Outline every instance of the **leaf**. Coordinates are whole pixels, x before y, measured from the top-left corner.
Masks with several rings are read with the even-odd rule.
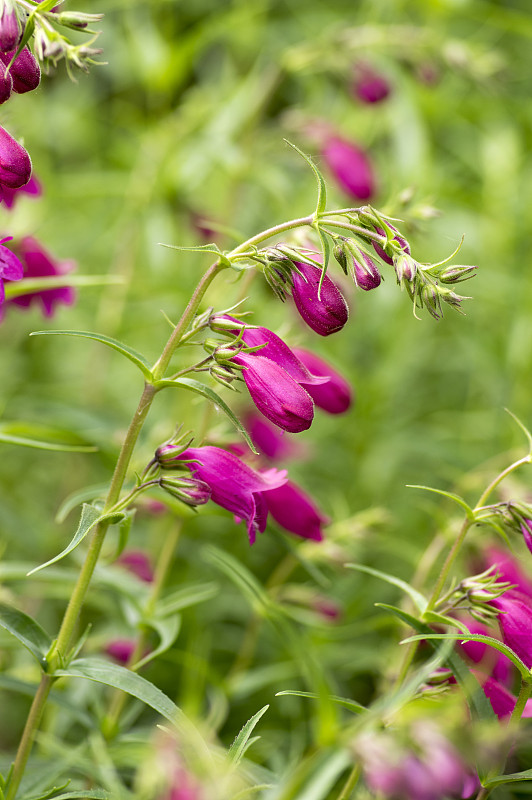
[[[78,677],[91,680],[123,691],[137,698],[155,710],[169,721],[176,723],[183,715],[179,708],[158,688],[141,676],[121,666],[96,658],[82,658],[71,662],[67,669],[56,671],[55,675],[59,677]]]
[[[300,155],[312,169],[316,177],[318,185],[318,195],[315,216],[316,217],[325,211],[327,199],[326,192],[326,185],[323,177],[311,158],[302,151],[294,144],[285,138],[284,141]]]
[[[180,378],[173,380],[161,380],[156,382],[156,388],[171,387],[182,387],[201,395],[212,402],[222,410],[245,440],[253,453],[258,456],[258,452],[255,448],[247,432],[239,420],[234,413],[221,397],[211,388],[200,382],[190,378]]]
[[[329,699],[338,704],[357,714],[367,711],[366,707],[348,698],[339,697],[332,694]],[[275,696],[297,696],[315,699],[321,699],[318,694],[311,692],[292,690],[283,690],[275,694]]]
[[[452,651],[445,659],[449,667],[452,671],[467,700],[472,716],[480,720],[496,721],[496,716],[487,698],[478,683],[458,653]],[[434,641],[429,638],[433,633],[432,629],[413,616],[394,606],[376,602],[376,606],[389,611],[415,630],[427,637],[429,642],[433,648],[437,649]],[[474,680],[474,691],[470,691]]]
[[[5,293],[6,299],[22,296],[36,292],[44,291],[58,287],[115,285],[123,283],[123,279],[118,276],[76,275],[66,274],[58,276],[35,278],[24,278],[19,281],[6,284],[5,289]]]
[[[146,380],[151,381],[153,377],[151,371],[151,366],[145,357],[137,351],[115,339],[101,334],[91,332],[74,330],[46,330],[33,332],[29,336],[46,335],[64,335],[85,338],[101,342],[125,356],[140,369]]]
[[[406,582],[396,577],[364,565],[359,565],[352,563],[346,563],[346,567],[372,575],[381,579],[399,588],[410,597],[420,612],[424,613],[428,603],[425,597]]]
[[[34,619],[23,612],[13,607],[0,602],[0,626],[9,632],[19,640],[23,646],[27,648],[37,661],[42,669],[46,672],[48,666],[47,659],[47,655],[52,645],[52,639]]]
[[[177,638],[181,627],[181,618],[178,614],[165,619],[156,619],[146,620],[144,624],[154,629],[159,637],[159,645],[153,650],[134,664],[134,669],[137,670],[168,650],[173,644]]]
[[[211,544],[202,548],[202,554],[204,558],[227,575],[241,590],[249,600],[254,610],[263,615],[271,611],[276,608],[263,588],[257,580],[248,569],[241,564],[236,558]]]
[[[266,705],[261,709],[251,718],[245,724],[235,739],[228,751],[228,759],[230,763],[236,767],[242,759],[246,751],[251,744],[250,737],[256,725],[269,708],[269,705]]]
[[[69,432],[56,429],[47,426],[21,422],[13,421],[0,423],[0,442],[39,449],[62,452],[95,452],[99,449],[94,446],[65,442],[61,440],[72,436]]]
[[[430,624],[450,625],[456,627],[468,636],[470,632],[466,625],[459,620],[433,611],[428,611],[423,614],[424,621]]]
[[[55,520],[58,524],[64,522],[70,512],[86,501],[95,499],[101,497],[107,493],[110,484],[106,483],[85,487],[72,493],[65,498],[61,504],[56,514]]]
[[[513,783],[521,781],[527,781],[532,780],[532,769],[528,769],[521,772],[497,776],[486,780],[483,785],[487,788],[492,788],[508,783]]]
[[[175,591],[157,603],[156,613],[158,617],[162,618],[188,607],[208,600],[218,594],[219,590],[218,584],[211,582],[193,584]]]
[[[441,495],[451,499],[461,507],[466,513],[467,518],[472,521],[475,519],[475,513],[465,501],[459,496],[453,493],[431,487],[429,487],[422,485],[410,485],[406,484],[407,488],[414,488],[423,490]]]
[[[101,510],[92,505],[87,504],[83,504],[80,522],[74,536],[66,548],[57,555],[48,561],[32,569],[28,574],[28,576],[33,574],[58,561],[75,549],[92,529],[97,524],[101,522],[110,521],[110,525],[121,521],[125,516],[123,512],[115,512],[108,514],[101,514]]]
[[[414,636],[404,640],[404,642],[417,641],[427,639],[453,639],[460,642],[469,641],[474,641],[489,645],[503,654],[516,666],[524,680],[530,681],[531,677],[530,671],[518,656],[514,652],[512,649],[498,640],[488,636],[482,635],[476,635],[469,633],[465,635],[461,633],[449,633],[443,634],[431,632],[430,635]]]
[[[511,411],[507,408],[504,410],[512,417],[515,422],[520,428],[524,434],[527,439],[529,446],[529,454],[532,458],[532,434],[520,419]]]
[[[81,800],[112,800],[112,794],[102,789],[90,789],[88,790],[77,790],[53,796],[52,800],[74,800],[74,798],[78,798]],[[49,795],[40,795],[39,797],[29,798],[22,798],[22,800],[38,800],[42,797],[49,797]]]

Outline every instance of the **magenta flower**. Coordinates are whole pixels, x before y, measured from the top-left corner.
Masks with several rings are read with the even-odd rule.
[[[337,180],[342,189],[348,194],[358,200],[369,200],[375,192],[375,181],[371,164],[366,153],[355,144],[336,136],[331,136],[326,139],[322,152],[323,157],[327,165]]]
[[[271,423],[260,414],[250,413],[245,416],[244,422],[251,439],[261,455],[271,460],[287,458],[291,456],[298,450],[298,446],[291,438],[287,436],[285,431],[279,429],[279,427]]]
[[[211,499],[217,504],[233,513],[239,521],[246,521],[250,544],[254,543],[257,531],[263,532],[266,527],[268,508],[266,498],[268,493],[286,483],[286,470],[271,469],[259,472],[250,467],[230,452],[214,446],[204,446],[197,448],[189,448],[176,457],[176,460],[183,461],[193,460],[186,464],[195,477],[206,483],[212,490]]]
[[[28,47],[24,47],[19,54],[9,69],[12,78],[13,86],[13,91],[20,94],[36,89],[40,83],[41,75],[39,64],[31,52]],[[7,67],[15,53],[15,48],[12,51],[4,53],[0,51],[0,59]]]
[[[27,152],[4,128],[0,127],[0,185],[13,189],[18,189],[29,182],[31,175],[32,167],[30,158]]]
[[[303,538],[319,541],[323,540],[322,526],[328,524],[329,520],[314,504],[310,497],[299,487],[291,482],[286,482],[281,486],[268,492],[265,498],[268,509],[275,521],[286,530]]]
[[[23,275],[23,267],[19,259],[10,249],[6,247],[4,243],[11,240],[12,236],[0,240],[0,307],[4,301],[5,293],[3,281],[17,281],[22,279]]]
[[[318,407],[330,414],[340,414],[346,412],[350,407],[353,401],[353,394],[350,386],[347,381],[326,362],[313,353],[296,347],[293,352],[309,370],[312,374],[330,379],[325,383],[305,387]]]
[[[515,586],[517,591],[527,596],[532,602],[532,583],[520,568],[517,562],[509,552],[491,546],[486,552],[486,560],[487,564],[496,566],[500,581],[506,581]]]
[[[497,617],[502,639],[521,659],[528,668],[532,668],[532,601],[530,597],[515,590],[511,589],[499,597],[491,601],[491,605],[500,611]]]
[[[136,646],[134,639],[127,639],[117,639],[109,642],[105,648],[105,653],[121,665],[127,665],[130,661]]]
[[[6,66],[0,61],[0,104],[4,103],[10,98],[13,87],[13,83],[11,75],[7,70]]]
[[[525,518],[520,526],[523,537],[528,550],[532,553],[532,519]]]
[[[365,253],[360,250],[360,258],[353,258],[354,279],[357,286],[365,291],[369,291],[379,286],[381,282],[382,277],[374,261]]]
[[[402,237],[401,237],[396,229],[393,225],[389,224],[389,227],[397,233],[393,236],[393,240],[399,244],[404,253],[410,254],[410,248],[407,241]],[[373,248],[382,260],[389,265],[393,265],[393,260],[377,242],[372,241]],[[374,228],[378,234],[385,236],[385,230],[379,227]]]
[[[506,684],[511,680],[512,674],[512,663],[505,655],[494,648],[481,642],[475,641],[464,642],[459,643],[459,647],[474,664],[479,665],[482,670],[492,678],[501,683]],[[476,621],[467,619],[466,625],[472,634],[489,636],[494,638],[494,632],[489,628]]]
[[[505,686],[493,677],[487,677],[480,673],[474,672],[482,687],[484,693],[498,718],[503,719],[510,717],[515,707],[517,699]],[[527,701],[522,717],[524,718],[532,718],[532,699]]]
[[[32,175],[29,181],[23,186],[16,189],[9,188],[0,184],[0,201],[3,201],[6,207],[10,209],[13,207],[19,194],[24,193],[29,195],[40,196],[42,193],[42,189],[40,184],[36,178]]]
[[[20,41],[22,34],[22,28],[15,9],[8,9],[7,5],[3,3],[3,7],[0,16],[0,50],[4,52],[16,49]]]
[[[320,268],[297,261],[295,265],[302,274],[292,271],[293,286],[292,295],[295,304],[303,320],[308,324],[311,329],[320,335],[327,336],[342,329],[348,320],[349,310],[346,302],[338,287],[326,274],[319,292],[319,284],[322,272]]]
[[[122,553],[117,560],[117,563],[123,566],[129,571],[136,575],[139,579],[147,583],[153,582],[154,574],[147,554],[139,550],[129,550]]]
[[[184,768],[179,768],[175,773],[170,790],[165,796],[164,800],[201,800],[202,796],[199,785],[193,777]]]
[[[369,104],[373,104],[381,102],[389,96],[391,89],[389,82],[383,75],[377,72],[369,65],[364,63],[356,64],[355,71],[355,78],[353,82],[353,92],[356,97],[364,103]]]
[[[24,278],[37,278],[51,276],[59,276],[67,273],[75,267],[74,262],[70,261],[56,262],[41,246],[33,237],[27,237],[22,240],[19,250],[24,266]],[[76,295],[73,288],[66,285],[60,287],[45,289],[12,298],[9,303],[28,308],[33,302],[40,304],[46,317],[50,317],[54,314],[55,306],[59,303],[70,305],[74,303]]]

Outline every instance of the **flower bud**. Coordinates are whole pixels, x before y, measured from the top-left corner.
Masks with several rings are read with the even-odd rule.
[[[442,283],[452,284],[460,282],[474,276],[476,274],[477,266],[452,266],[445,269],[439,274],[439,278]]]
[[[22,36],[23,31],[17,14],[11,3],[4,0],[2,10],[0,14],[0,51],[5,52],[16,49]]]
[[[0,104],[2,104],[8,100],[11,95],[13,87],[13,83],[12,78],[10,72],[7,71],[7,67],[0,61]]]
[[[30,180],[32,167],[30,158],[27,152],[4,128],[0,127],[0,183],[12,189],[23,187]]]
[[[292,276],[293,282],[292,296],[295,304],[301,316],[310,328],[320,335],[327,336],[342,329],[348,320],[349,310],[346,302],[338,287],[326,274],[320,287],[321,269],[309,264],[297,262],[296,266],[300,273],[294,271]]]
[[[171,478],[161,477],[158,484],[173,497],[190,506],[202,505],[208,502],[211,496],[211,490],[207,483],[197,478]]]
[[[103,18],[103,14],[91,14],[74,11],[69,12],[60,12],[58,15],[57,20],[60,25],[76,30],[84,30],[90,24],[98,22]]]
[[[333,251],[333,255],[343,271],[346,276],[348,273],[348,261],[347,256],[344,245],[341,243],[337,243],[334,247]]]
[[[36,89],[40,82],[41,74],[39,64],[31,52],[28,47],[24,47],[9,68],[13,82],[13,91],[20,94]],[[0,58],[7,67],[15,53],[15,50],[5,53],[0,53]]]
[[[374,70],[371,66],[362,63],[355,66],[355,78],[352,88],[354,96],[364,103],[369,104],[379,103],[386,99],[389,95],[391,90],[390,84],[385,77]]]
[[[393,258],[393,263],[397,278],[398,283],[402,285],[404,281],[411,283],[414,279],[417,272],[417,263],[408,253],[404,253]]]
[[[354,279],[357,286],[365,291],[369,291],[379,286],[381,282],[382,277],[374,261],[365,253],[354,245],[351,250],[353,257],[353,263]]]
[[[323,157],[329,168],[336,178],[342,189],[357,200],[368,200],[375,192],[375,181],[371,164],[365,152],[355,144],[336,136],[332,136],[326,140],[322,153]]]

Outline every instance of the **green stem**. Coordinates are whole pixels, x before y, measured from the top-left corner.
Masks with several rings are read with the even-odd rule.
[[[497,476],[489,485],[481,496],[474,510],[476,511],[482,507],[489,496],[496,487],[510,474],[522,465],[531,463],[532,459],[532,455],[527,455],[512,464]]]
[[[229,253],[227,257],[229,258],[242,253],[247,249],[261,243],[266,240],[286,231],[299,227],[307,226],[311,226],[313,222],[313,214],[309,216],[288,221],[272,227],[263,231],[247,240]]]
[[[357,763],[351,771],[346,782],[343,787],[340,794],[338,796],[337,800],[349,800],[353,790],[358,782],[360,775],[360,767]]]

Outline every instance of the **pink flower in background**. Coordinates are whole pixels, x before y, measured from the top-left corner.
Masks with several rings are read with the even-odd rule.
[[[206,446],[195,448],[189,448],[175,458],[180,461],[194,460],[187,464],[193,475],[206,483],[212,490],[211,499],[217,504],[233,513],[238,519],[246,522],[250,544],[254,543],[257,531],[262,532],[266,529],[268,510],[266,497],[269,492],[283,485],[287,481],[286,470],[271,469],[259,472],[251,468],[232,453],[214,446]]]
[[[136,575],[142,581],[149,583],[153,581],[154,576],[149,557],[143,551],[137,550],[129,550],[122,553],[117,560],[117,563],[123,566],[129,571]]]
[[[60,276],[66,274],[74,268],[74,261],[55,261],[33,237],[27,237],[22,240],[18,251],[24,266],[24,278],[38,278],[52,276]],[[74,303],[76,295],[73,288],[67,285],[48,289],[43,289],[10,299],[9,304],[14,304],[23,307],[28,307],[34,303],[40,305],[45,316],[50,318],[54,314],[56,305],[60,303],[70,305]]]
[[[136,646],[134,639],[127,639],[117,639],[109,642],[105,648],[105,653],[117,662],[122,665],[128,664],[132,656]]]
[[[494,712],[499,719],[505,719],[511,716],[516,704],[517,698],[501,683],[493,677],[488,677],[475,671],[474,672],[482,687],[484,693],[490,702]],[[522,717],[527,718],[532,717],[532,699],[527,701]]]
[[[491,605],[499,610],[497,620],[500,630],[502,639],[521,659],[530,670],[532,666],[532,599],[523,593],[510,589],[499,597],[491,601]]]
[[[485,557],[487,566],[495,565],[499,576],[498,580],[506,581],[514,585],[517,591],[528,596],[532,601],[532,583],[519,566],[516,559],[512,556],[510,552],[495,547],[491,547],[486,550]]]
[[[179,768],[175,773],[169,792],[164,796],[164,800],[202,800],[203,795],[195,778],[187,771],[183,768]]]
[[[0,201],[3,201],[6,207],[10,209],[14,206],[18,196],[23,193],[35,196],[40,196],[42,193],[42,189],[40,184],[36,178],[32,175],[29,181],[23,186],[15,189],[9,188],[0,184]]]
[[[337,136],[330,136],[326,140],[322,150],[322,155],[325,162],[343,190],[353,198],[364,201],[368,200],[375,194],[375,180],[371,163],[366,153],[355,144]]]
[[[41,75],[39,64],[31,52],[28,47],[24,47],[16,58],[9,70],[12,80],[12,87],[14,92],[21,94],[34,90],[39,86]],[[11,60],[15,54],[15,49],[9,52],[0,52],[0,59],[6,67],[10,64]]]
[[[355,75],[352,87],[354,95],[362,102],[368,104],[380,103],[388,97],[391,91],[390,85],[387,79],[381,74],[372,68],[369,64],[361,62],[355,66]]]
[[[512,677],[512,663],[504,654],[499,652],[495,648],[478,641],[465,641],[458,644],[459,649],[463,651],[467,657],[487,673],[489,673],[490,677],[503,684],[508,684]],[[492,638],[496,638],[493,630],[475,620],[469,620],[465,623],[472,634],[488,636]]]
[[[8,237],[0,240],[0,307],[5,299],[4,281],[17,281],[22,279],[23,275],[23,266],[19,259],[4,243],[8,241],[11,241],[12,237]]]
[[[294,270],[292,274],[293,285],[292,296],[297,309],[303,319],[312,330],[322,336],[327,336],[342,329],[348,320],[349,310],[346,302],[338,287],[326,273],[319,292],[319,285],[322,273],[320,268],[301,262],[295,262],[300,274]]]
[[[27,152],[4,128],[0,127],[0,185],[13,189],[17,189],[27,184],[31,177],[32,167],[30,158]]]
[[[319,510],[312,500],[302,489],[292,482],[286,482],[281,486],[270,491],[265,496],[265,501],[268,509],[275,521],[286,530],[303,538],[322,541],[324,537],[322,527],[329,522],[328,518]]]
[[[318,385],[306,386],[306,389],[318,407],[330,414],[341,414],[349,409],[353,400],[353,394],[350,386],[347,381],[326,362],[310,351],[299,348],[294,348],[293,352],[313,375],[329,378],[327,382]]]
[[[244,420],[246,428],[255,446],[259,451],[261,455],[271,460],[278,459],[288,458],[297,453],[299,449],[297,444],[282,430],[276,425],[271,423],[260,414],[252,413],[247,413]],[[246,446],[244,452],[248,451]]]

